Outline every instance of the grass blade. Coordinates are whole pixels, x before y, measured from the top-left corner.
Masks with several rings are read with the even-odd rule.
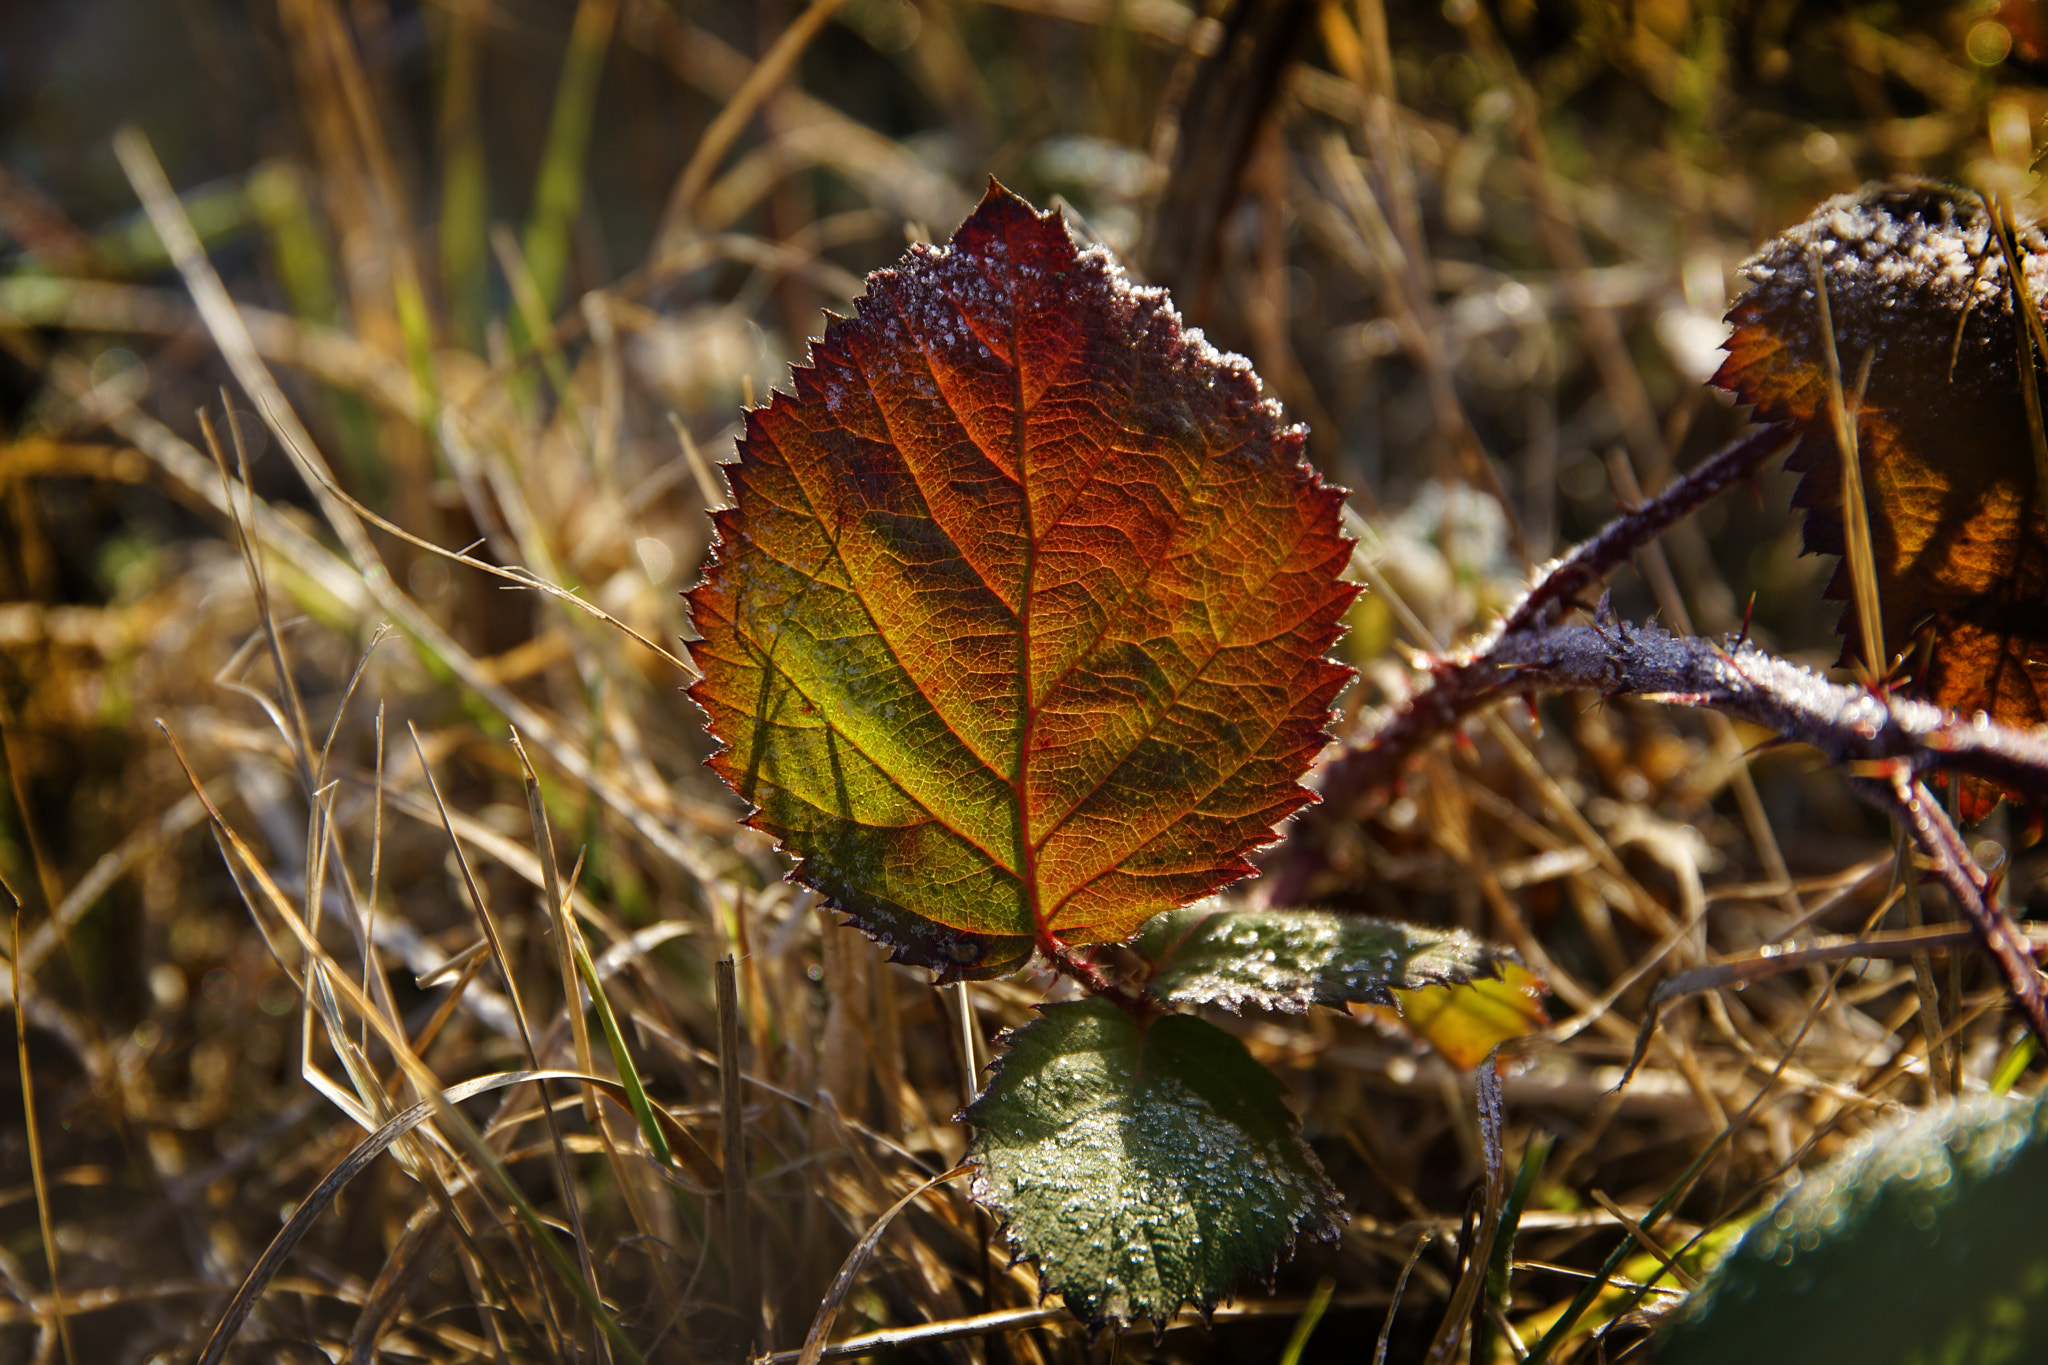
[[[24,1121],[40,1232],[50,1280],[50,1310],[67,1364],[74,1365],[77,1359],[69,1321],[65,1311],[60,1280],[58,1247],[50,1211],[49,1192],[39,1131],[36,1118],[34,1081],[27,1042],[27,1025],[21,968],[22,945],[19,901],[8,888],[7,894],[15,904],[16,912],[12,919],[11,969],[13,1002]]]
[[[618,10],[617,0],[580,0],[557,87],[546,146],[536,182],[532,212],[522,242],[527,267],[543,313],[552,310],[562,283],[568,254],[569,234],[581,202],[583,177],[599,85]],[[537,339],[538,333],[522,338],[515,330],[515,342]],[[529,328],[533,320],[522,319]]]
[[[750,1340],[758,1335],[760,1303],[749,1220],[749,1185],[735,961],[729,954],[716,964],[715,989],[720,1035],[719,1068],[720,1083],[722,1198],[731,1281],[730,1290],[732,1306],[741,1319],[744,1335]]]

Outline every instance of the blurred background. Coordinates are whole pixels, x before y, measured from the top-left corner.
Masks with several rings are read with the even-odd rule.
[[[1709,386],[1745,255],[1829,196],[1883,175],[1933,174],[2039,209],[2048,25],[2032,0],[1932,4],[1711,0],[996,0],[76,0],[0,7],[0,878],[21,907],[14,965],[38,1116],[32,1153],[18,1074],[0,1088],[0,1359],[186,1360],[289,1209],[403,1091],[375,1037],[309,997],[286,906],[448,1081],[527,1064],[502,979],[484,956],[458,840],[553,1065],[574,1062],[516,729],[610,995],[655,1093],[717,1146],[719,1031],[710,963],[737,952],[758,1267],[734,1262],[703,1190],[668,1185],[630,1155],[631,1121],[575,1117],[563,1176],[533,1104],[470,1103],[536,1201],[574,1233],[641,1347],[657,1359],[735,1358],[746,1338],[794,1349],[846,1248],[915,1181],[960,1159],[961,1059],[932,988],[818,910],[712,777],[678,642],[741,416],[907,242],[944,239],[994,177],[1102,245],[1258,370],[1363,519],[1368,554],[1439,641],[1483,625],[1542,562],[1742,428]],[[1892,836],[1827,774],[1781,750],[1749,765],[1773,841],[1731,790],[1745,747],[1689,716],[1570,698],[1523,722],[1557,789],[1546,797],[1485,741],[1432,765],[1373,823],[1335,832],[1321,901],[1503,933],[1474,869],[1489,865],[1563,978],[1602,989],[1657,937],[1626,908],[1713,888],[1716,948],[1758,943],[1797,918],[1853,928],[1884,901]],[[1817,975],[1757,986],[1618,1098],[1601,1099],[1647,996],[1521,1080],[1516,1118],[1560,1132],[1545,1258],[1580,1265],[1612,1246],[1576,1189],[1646,1205],[1698,1154],[1754,1059],[1800,1033],[1798,1074],[1688,1197],[1695,1230],[1736,1214],[1785,1166],[1831,1150],[1885,1085],[1907,1100],[1980,1084],[2012,1042],[1988,975],[1875,963],[1845,997]],[[903,1359],[1276,1358],[1305,1291],[1327,1276],[1338,1296],[1309,1356],[1371,1340],[1420,1230],[1454,1231],[1477,1158],[1454,1067],[1405,1038],[1337,1018],[1234,1024],[1288,1079],[1308,1132],[1360,1221],[1211,1330],[1092,1340],[1058,1323],[908,1352]],[[320,1221],[241,1333],[250,1359],[593,1357],[602,1349],[504,1214],[444,1155],[374,1164]],[[1615,582],[1616,611],[1753,636],[1818,667],[1837,655],[1827,561],[1802,557],[1789,477],[1775,471],[1670,534],[1657,567]],[[841,1315],[840,1333],[1032,1304],[1028,1273],[984,1252],[991,1226],[956,1193],[907,1214]],[[269,433],[140,205],[132,174],[153,155],[332,482],[307,477]],[[1341,649],[1358,668],[1346,733],[1412,685],[1412,640],[1368,594]],[[1419,1358],[1453,1269],[1440,1242],[1418,1265],[1392,1359]],[[2016,905],[2048,900],[2023,831],[1999,815],[1982,831]],[[1617,891],[1553,806],[1586,810],[1639,885]],[[1030,982],[976,987],[983,1042],[1040,997]],[[1574,1287],[1540,1275],[1517,1301],[1534,1319]],[[243,842],[224,857],[194,783]],[[597,615],[490,568],[566,588]]]

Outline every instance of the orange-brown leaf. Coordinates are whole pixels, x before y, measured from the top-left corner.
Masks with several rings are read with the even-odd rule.
[[[1842,375],[1851,392],[1867,356],[1871,369],[1856,423],[1885,648],[1906,660],[1911,692],[1966,715],[1981,711],[2006,724],[2032,727],[2048,719],[2048,525],[2023,394],[2015,302],[1991,216],[1978,196],[1928,181],[1898,179],[1829,201],[1803,223],[1772,241],[1743,268],[1753,286],[1734,303],[1728,357],[1714,381],[1754,406],[1760,420],[1802,423],[1805,434],[1787,464],[1803,474],[1794,503],[1806,510],[1805,550],[1844,556],[1842,464],[1829,414],[1828,372],[1811,260],[1821,261]],[[2048,236],[2024,225],[2016,241],[2035,302],[2048,295]],[[1844,660],[1863,652],[1854,612],[1843,616]],[[1838,601],[1850,598],[1849,567],[1843,560],[1826,592]]]
[[[1302,459],[1303,430],[1285,423],[1246,365],[1185,330],[1162,292],[1131,287],[1104,252],[1079,248],[1062,222],[995,186],[945,247],[915,247],[896,268],[873,274],[853,318],[834,320],[787,392],[749,414],[712,565],[691,598],[704,677],[691,691],[726,746],[711,763],[755,807],[750,819],[800,860],[795,874],[907,960],[958,974],[995,972],[1043,946],[1121,940],[1152,914],[1187,903],[1251,872],[1245,856],[1310,796],[1297,780],[1324,744],[1329,702],[1350,672],[1322,658],[1356,589],[1338,579],[1350,551],[1337,526],[1342,491],[1324,485]]]

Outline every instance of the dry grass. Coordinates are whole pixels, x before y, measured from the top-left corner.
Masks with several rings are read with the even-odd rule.
[[[269,1279],[234,1359],[717,1359],[800,1346],[847,1253],[887,1209],[961,1160],[966,1133],[949,1121],[995,1031],[1026,1016],[1040,983],[992,982],[968,992],[977,1057],[963,1058],[955,999],[829,921],[711,778],[675,644],[740,409],[908,238],[946,233],[991,172],[1182,285],[1182,302],[1316,426],[1316,458],[1359,494],[1374,578],[1344,649],[1362,670],[1354,714],[1399,695],[1413,675],[1400,650],[1469,633],[1544,558],[1739,425],[1702,387],[1735,265],[1759,239],[1866,176],[1914,169],[1971,180],[2038,209],[2039,53],[2023,45],[1995,66],[1978,4],[1930,15],[1767,4],[1303,6],[1302,58],[1243,142],[1243,179],[1191,261],[1162,252],[1162,209],[1237,172],[1175,129],[1227,127],[1234,97],[1192,79],[1224,29],[1169,0],[866,0],[788,7],[454,0],[418,11],[307,0],[241,10],[194,0],[174,41],[270,54],[277,84],[222,95],[246,159],[229,180],[151,205],[160,236],[53,160],[42,178],[0,172],[0,340],[12,369],[0,464],[0,876],[23,907],[11,973],[38,1125],[0,1124],[0,1359],[189,1360],[290,1211],[376,1126],[457,1082],[544,1067],[615,1082],[523,1081],[438,1109],[348,1180]],[[2018,1036],[1993,975],[1972,953],[1826,962],[1679,1003],[1630,1087],[1611,1091],[1658,978],[1773,944],[1951,918],[1834,775],[1723,723],[1582,697],[1497,717],[1430,758],[1374,821],[1337,834],[1323,898],[1514,942],[1586,1027],[1507,1082],[1511,1153],[1538,1131],[1558,1138],[1517,1240],[1512,1323],[1525,1343],[1624,1239],[1629,1280],[1733,1220],[1883,1111],[1986,1085]],[[1319,1282],[1334,1290],[1304,1358],[1360,1356],[1404,1284],[1386,1358],[1419,1361],[1443,1311],[1479,1155],[1468,1080],[1403,1039],[1328,1015],[1232,1025],[1277,1069],[1356,1218],[1341,1246],[1312,1251],[1212,1324],[1091,1342],[988,1249],[990,1220],[943,1180],[894,1218],[839,1301],[835,1336],[1005,1314],[904,1359],[1273,1358]],[[1832,662],[1832,616],[1776,475],[1686,524],[1615,591],[1620,613],[1727,630],[1755,594],[1755,633],[1784,651]],[[2040,857],[1998,816],[1985,829],[2014,905],[2042,898]],[[595,977],[623,1047],[571,999]],[[147,193],[155,154],[131,137],[122,163]],[[144,126],[159,148],[192,145],[193,128]],[[637,1079],[673,1122],[635,1115]],[[1618,1357],[1626,1326],[1574,1355]]]

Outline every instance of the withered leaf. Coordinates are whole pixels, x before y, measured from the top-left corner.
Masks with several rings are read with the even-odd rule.
[[[1819,258],[1848,399],[1867,357],[1870,368],[1856,427],[1873,546],[1884,646],[1907,660],[1909,692],[1967,716],[1980,711],[2011,726],[2037,726],[2048,720],[2048,527],[2023,393],[2016,306],[1993,219],[1977,194],[1925,180],[1892,180],[1828,201],[1803,223],[1768,243],[1742,270],[1752,284],[1728,314],[1734,330],[1715,382],[1754,406],[1759,420],[1799,422],[1805,431],[1787,466],[1804,474],[1794,504],[1807,510],[1803,541],[1808,552],[1845,555],[1843,469],[1829,413],[1828,373],[1812,261]],[[2048,291],[2048,234],[2022,223],[2015,242],[2036,307]],[[1854,611],[1843,616],[1844,660],[1864,652]],[[1851,599],[1850,569],[1844,558],[1826,591],[1832,599]],[[1977,792],[1971,813],[1988,808],[1988,792]]]

